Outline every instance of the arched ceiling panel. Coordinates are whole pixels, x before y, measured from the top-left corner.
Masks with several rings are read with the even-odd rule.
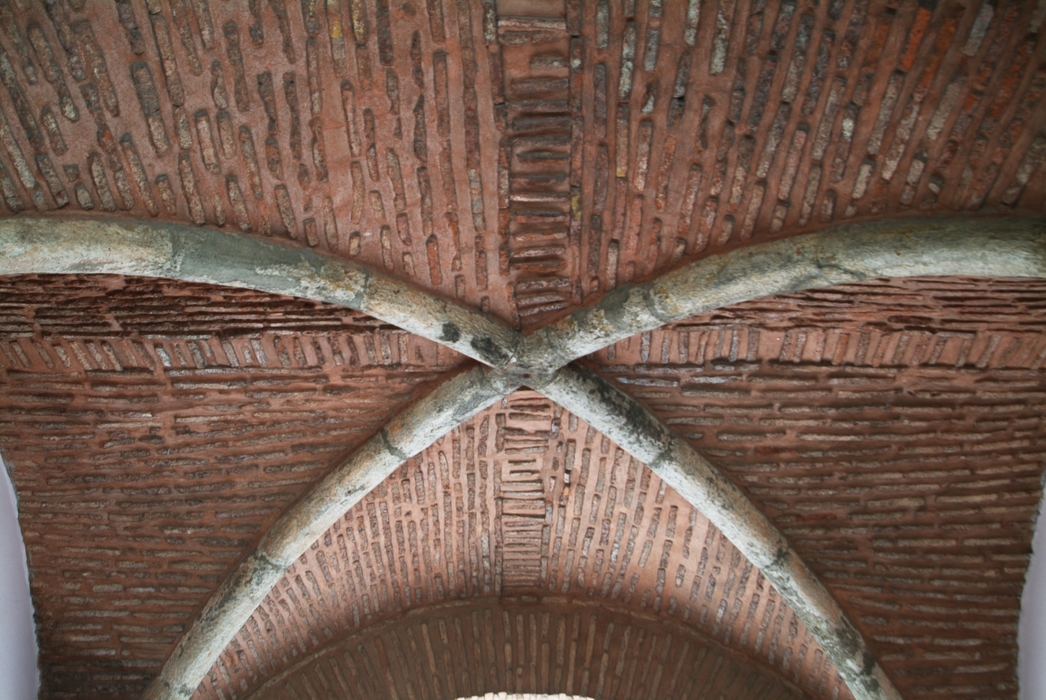
[[[407,613],[401,621],[378,624],[342,639],[297,663],[292,670],[272,679],[253,698],[337,698],[410,697],[453,700],[464,693],[481,693],[488,688],[509,688],[509,693],[577,692],[599,698],[720,697],[780,700],[811,697],[753,661],[714,642],[687,626],[602,602],[507,598],[449,602]]]
[[[734,477],[779,527],[849,613],[905,698],[1012,697],[1016,692],[1016,633],[1020,599],[1041,490],[1043,466],[1042,402],[1046,400],[1044,319],[1045,288],[1040,281],[943,278],[845,285],[737,305],[623,341],[588,359],[592,366],[605,373]]]
[[[709,522],[648,470],[586,424],[532,391],[519,391],[469,421],[408,462],[356,506],[295,563],[231,643],[197,691],[196,699],[243,697],[308,654],[321,653],[337,638],[367,636],[372,625],[448,603],[525,595],[550,600],[597,602],[657,618],[660,624],[679,624],[764,664],[817,697],[848,697],[848,691],[810,634],[769,583]],[[484,690],[512,690],[489,683]]]
[[[830,2],[690,2],[567,2],[563,46],[570,45],[569,89],[572,196],[581,200],[571,220],[577,293],[582,298],[633,280],[647,279],[680,261],[761,240],[791,235],[858,217],[974,211],[1040,210],[1043,200],[1042,178],[1035,177],[1046,153],[1044,88],[1042,15],[1027,3],[913,3],[834,0]],[[556,311],[547,303],[530,318],[535,323]],[[524,290],[516,283],[521,316],[525,313]],[[503,57],[515,49],[503,40]]]
[[[906,214],[1042,212],[1046,114],[1043,16],[1033,2],[925,3],[872,0],[768,3],[764,0],[517,3],[471,0],[216,3],[197,0],[102,3],[8,0],[0,8],[0,71],[7,98],[0,108],[0,193],[8,211],[91,212],[251,231],[346,256],[531,329],[632,279],[645,279],[682,261],[755,241],[787,236],[856,218]]]
[[[193,616],[241,556],[298,494],[326,471],[337,457],[359,444],[441,375],[462,365],[462,356],[348,310],[253,292],[124,277],[21,276],[0,281],[4,336],[0,348],[0,446],[17,490],[39,632],[42,693],[44,697],[126,697],[140,691],[153,678]]]

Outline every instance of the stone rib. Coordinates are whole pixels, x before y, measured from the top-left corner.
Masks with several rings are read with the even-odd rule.
[[[387,477],[400,465],[459,424],[517,388],[512,381],[480,366],[449,380],[395,418],[345,461],[340,464],[280,518],[213,594],[181,639],[159,675],[142,696],[143,700],[190,698],[214,662],[290,565],[340,517]]]
[[[121,222],[103,219],[37,218],[0,220],[0,274],[118,274],[156,277],[244,288],[314,300],[352,308],[453,349],[481,362],[500,368],[516,360],[518,334],[496,320],[350,262],[301,249],[265,242],[251,237],[214,230],[148,222]]]
[[[857,700],[901,700],[899,694],[856,628],[816,575],[807,567],[785,537],[750,499],[723,473],[638,403],[595,374],[572,365],[558,371],[552,380],[538,389],[545,395],[593,426],[638,460],[643,462],[703,514],[757,567],[765,574],[819,642]]]
[[[598,305],[577,312],[526,339],[525,358],[533,367],[559,366],[625,338],[728,305],[779,294],[870,279],[946,275],[1009,277],[1046,277],[1046,218],[978,219],[958,218],[898,220],[848,225],[820,233],[741,248],[722,255],[706,258],[644,284],[622,286],[608,293]]]

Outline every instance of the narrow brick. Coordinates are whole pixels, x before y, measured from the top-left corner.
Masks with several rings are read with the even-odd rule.
[[[843,93],[846,87],[846,81],[838,78],[833,80],[823,115],[819,124],[811,153],[813,160],[818,162],[823,159],[829,143],[829,138],[834,126],[834,122],[840,106]]]
[[[175,106],[183,105],[185,98],[184,88],[178,71],[174,48],[166,19],[162,14],[150,15],[155,41],[160,58],[170,99]]]
[[[1032,176],[1046,158],[1046,136],[1038,133],[1022,159],[1011,183],[1004,192],[1002,196],[1003,203],[1013,206],[1017,201]]]
[[[890,117],[897,102],[904,79],[904,73],[896,72],[890,76],[886,91],[881,101],[877,118],[867,141],[867,149],[870,154],[877,154],[881,145],[886,129],[890,122]]]
[[[188,5],[188,0],[170,0],[169,5],[172,18],[183,48],[187,56],[191,74],[199,76],[202,72],[202,67],[197,50],[192,24],[190,17],[191,11]]]
[[[767,184],[764,182],[758,182],[753,186],[749,197],[749,201],[739,234],[742,241],[748,240],[753,235],[765,194]]]
[[[76,121],[79,117],[78,108],[73,100],[72,95],[65,81],[64,75],[56,59],[52,46],[38,24],[30,23],[27,28],[27,33],[29,40],[35,51],[43,74],[48,83],[56,90],[59,106],[63,115],[71,121]]]
[[[149,128],[150,138],[156,152],[161,155],[165,153],[171,147],[160,111],[159,97],[152,79],[151,73],[147,64],[143,62],[135,62],[131,68],[132,77],[145,120]]]
[[[755,139],[749,136],[744,136],[741,141],[738,148],[738,153],[734,171],[734,176],[731,184],[728,205],[731,211],[738,207],[745,192],[745,184],[747,180],[755,147]]]
[[[38,155],[36,158],[37,167],[45,182],[46,182],[57,207],[61,208],[68,204],[70,200],[64,188],[52,163],[47,155]]]
[[[830,30],[824,30],[822,34],[807,90],[802,106],[802,116],[807,117],[812,115],[816,109],[828,70],[836,34]]]
[[[333,202],[330,197],[324,197],[322,205],[322,219],[324,239],[329,249],[333,252],[338,252],[340,245],[340,241]]]
[[[778,189],[778,198],[782,201],[788,201],[791,196],[791,190],[794,183],[809,130],[808,124],[800,124],[794,134],[786,158]]]
[[[214,174],[220,174],[220,165],[218,153],[212,136],[212,132],[209,115],[206,110],[198,110],[194,116],[199,144],[201,157],[206,168],[210,172]]]
[[[116,202],[109,185],[102,158],[98,153],[92,152],[88,157],[88,168],[98,196],[100,201],[100,205],[102,209],[108,212],[112,212],[116,210]]]
[[[247,205],[240,187],[238,179],[232,175],[226,176],[226,190],[232,210],[233,223],[241,230],[245,232],[250,232],[252,227]]]
[[[192,165],[190,153],[183,152],[178,154],[178,170],[182,186],[182,190],[187,202],[191,220],[197,225],[203,225],[206,221],[203,205],[197,185],[195,173]]]
[[[841,122],[838,141],[832,167],[832,182],[839,182],[845,173],[850,151],[850,147],[856,126],[860,108],[852,103],[845,108]]]
[[[782,90],[781,101],[792,103],[798,95],[799,84],[805,67],[807,53],[814,23],[814,16],[810,14],[803,14],[800,19],[794,45],[792,57]]]
[[[120,111],[117,95],[109,75],[104,55],[94,36],[92,25],[86,21],[76,24],[75,29],[82,54],[98,89],[105,109],[114,117],[119,116]]]
[[[41,151],[44,146],[43,136],[40,130],[31,106],[22,89],[6,51],[0,46],[0,80],[5,86],[11,101],[10,106],[14,111],[21,126],[33,148]]]
[[[222,156],[227,159],[234,158],[236,153],[236,137],[231,115],[226,111],[221,111],[216,115],[216,119],[218,135],[218,140],[220,144]]]
[[[175,107],[174,112],[173,119],[178,140],[179,148],[184,151],[191,149],[193,140],[191,126],[189,116],[183,107]]]
[[[2,196],[5,205],[12,214],[16,214],[23,210],[24,206],[18,193],[16,185],[7,172],[2,163],[0,163],[0,196]]]
[[[1,3],[0,8],[0,23],[9,39],[16,55],[18,56],[21,69],[26,78],[27,83],[35,85],[38,81],[38,72],[29,53],[29,45],[23,35],[9,3]]]
[[[809,169],[806,187],[801,207],[798,223],[802,226],[806,225],[810,220],[814,210],[822,172],[822,168],[820,164],[815,164]]]
[[[170,184],[169,176],[166,174],[160,174],[155,179],[155,183],[162,203],[167,214],[171,215],[175,214],[177,210],[175,198],[173,190]]]
[[[241,156],[248,176],[248,181],[255,199],[262,199],[264,195],[262,186],[260,169],[251,129],[246,125],[241,125],[238,132],[238,138]]]
[[[296,84],[296,74],[291,71],[283,75],[285,97],[290,116],[289,143],[293,157],[297,160],[302,160],[302,134],[301,121]]]
[[[40,123],[44,131],[47,135],[52,151],[57,155],[62,155],[69,149],[62,134],[56,118],[49,106],[44,106],[41,111],[40,119]]]
[[[151,183],[134,143],[132,137],[128,132],[120,137],[120,146],[126,160],[130,167],[132,177],[137,187],[139,195],[150,215],[156,217],[159,212],[153,193]]]
[[[38,185],[22,149],[15,137],[4,110],[0,107],[0,142],[6,151],[11,162],[14,166],[19,179],[26,190],[32,192]]]
[[[294,210],[286,186],[279,185],[274,188],[276,200],[277,208],[279,212],[284,229],[295,240],[299,239],[299,234]]]
[[[764,61],[757,79],[756,88],[748,113],[747,126],[750,133],[755,131],[761,121],[769,95],[769,91],[773,81],[776,67],[777,57],[771,54]]]
[[[729,10],[720,2],[716,12],[712,49],[710,56],[709,73],[718,74],[724,72],[729,44],[729,38],[732,19],[733,3],[729,4]]]
[[[784,136],[784,131],[791,115],[791,107],[787,104],[782,104],[778,111],[767,135],[759,162],[756,171],[756,176],[761,179],[766,177],[769,171],[778,147]]]

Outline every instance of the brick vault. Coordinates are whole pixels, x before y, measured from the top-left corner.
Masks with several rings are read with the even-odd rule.
[[[1017,698],[1017,622],[1046,453],[1046,2],[929,0],[0,0],[0,449],[16,490],[35,609],[43,698],[389,698],[445,700],[494,692],[561,693],[598,698]]]

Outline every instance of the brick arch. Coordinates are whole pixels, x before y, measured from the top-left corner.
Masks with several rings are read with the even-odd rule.
[[[296,696],[330,700],[335,698],[418,697],[445,700],[491,692],[558,694],[575,693],[585,697],[630,700],[639,698],[712,696],[748,699],[798,700],[811,697],[755,660],[727,649],[690,628],[600,602],[557,599],[505,597],[446,603],[415,610],[392,622],[374,625],[324,647],[268,681],[247,697],[258,700]],[[815,687],[826,680],[815,677],[807,680]]]

